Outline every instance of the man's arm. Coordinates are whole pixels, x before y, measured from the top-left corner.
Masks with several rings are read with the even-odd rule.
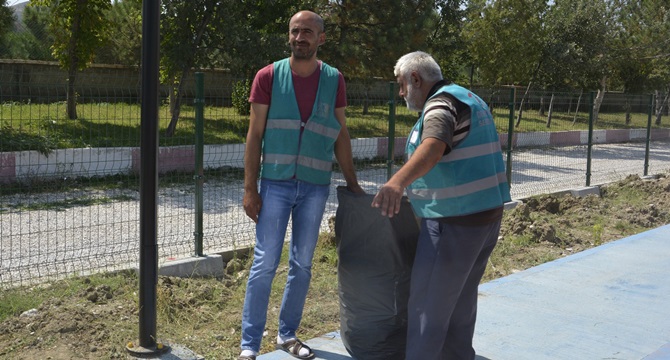
[[[435,138],[426,138],[421,143],[406,164],[383,185],[373,200],[372,207],[380,208],[383,216],[393,217],[394,215],[399,213],[401,200],[405,188],[410,185],[413,181],[429,172],[440,160],[446,148],[446,143]]]
[[[349,190],[356,193],[364,193],[364,192],[358,183],[353,162],[353,158],[350,137],[346,125],[345,107],[335,108],[335,115],[341,126],[341,128],[335,143],[335,151],[334,149],[335,156],[341,169]]]
[[[257,182],[260,170],[261,152],[262,141],[266,124],[269,106],[256,103],[251,103],[250,122],[246,140],[244,160],[245,173],[244,178],[244,189],[243,206],[248,217],[257,223],[262,203],[258,191]]]

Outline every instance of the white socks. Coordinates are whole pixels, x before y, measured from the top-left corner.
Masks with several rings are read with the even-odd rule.
[[[257,356],[257,353],[251,350],[242,350],[240,356]]]
[[[287,341],[297,339],[294,337],[287,337],[285,338],[279,335],[278,335],[276,340],[278,345],[281,345]],[[259,355],[254,351],[250,350],[242,350],[240,356],[255,356]],[[299,356],[303,357],[309,355],[309,352],[305,347],[301,348],[299,352]]]
[[[297,339],[294,337],[287,337],[285,338],[280,335],[278,335],[277,338],[277,344],[280,345],[287,341]],[[309,350],[303,347],[304,348],[301,348],[299,352],[299,356],[303,357],[309,355]]]

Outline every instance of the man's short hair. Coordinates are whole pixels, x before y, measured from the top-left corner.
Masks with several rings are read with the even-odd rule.
[[[398,59],[394,69],[394,73],[396,77],[408,78],[412,72],[417,72],[422,79],[426,81],[439,81],[443,79],[441,70],[438,64],[430,54],[420,51],[416,51],[405,55]]]

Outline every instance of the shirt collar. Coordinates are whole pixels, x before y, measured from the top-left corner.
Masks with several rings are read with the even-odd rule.
[[[439,80],[439,81],[435,83],[429,92],[426,98],[426,101],[432,96],[442,87],[449,84],[446,80],[442,79],[444,80]]]

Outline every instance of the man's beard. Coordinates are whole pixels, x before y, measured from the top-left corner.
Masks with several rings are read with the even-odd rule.
[[[422,106],[419,106],[417,99],[415,99],[416,95],[415,91],[413,90],[411,85],[407,85],[407,93],[405,97],[404,98],[406,102],[407,108],[411,111],[421,112],[422,110]]]
[[[290,46],[291,51],[294,59],[306,60],[314,57],[316,53],[317,49],[318,48],[312,48],[308,43],[308,47],[298,47],[293,43],[291,43]]]

